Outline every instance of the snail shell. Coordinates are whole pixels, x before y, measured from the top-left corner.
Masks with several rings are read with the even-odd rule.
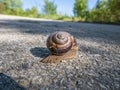
[[[69,51],[75,44],[76,46],[76,42],[73,36],[66,32],[60,31],[56,32],[55,32],[48,37],[47,42],[47,46],[50,52],[55,55],[62,55]]]

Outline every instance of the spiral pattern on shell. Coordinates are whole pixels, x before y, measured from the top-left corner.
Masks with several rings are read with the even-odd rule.
[[[48,37],[47,42],[47,46],[51,53],[55,55],[62,55],[67,52],[72,48],[72,46],[76,44],[76,42],[73,36],[66,32],[60,31],[56,32],[55,32]]]

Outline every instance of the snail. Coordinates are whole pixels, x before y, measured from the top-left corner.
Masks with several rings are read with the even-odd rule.
[[[46,46],[47,44],[47,47],[51,53],[50,55],[45,58],[41,60],[41,62],[46,63],[57,63],[63,61],[61,60],[65,60],[73,58],[77,58],[78,54],[78,47],[77,43],[75,39],[72,35],[67,32],[62,31],[58,31],[53,33],[47,38]]]
[[[47,45],[47,47],[51,53],[52,55],[56,55],[59,56],[63,55],[69,51],[70,51],[72,47],[73,47],[77,44],[75,39],[72,35],[67,32],[62,31],[59,31],[55,32],[48,37],[46,45]]]

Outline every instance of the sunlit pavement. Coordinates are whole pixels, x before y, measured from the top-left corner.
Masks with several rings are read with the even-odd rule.
[[[4,90],[4,88],[10,88],[7,90],[15,90],[19,89],[22,90],[26,89],[33,90],[43,89],[58,90],[68,89],[71,90],[80,90],[78,89],[85,90],[119,90],[120,86],[119,81],[120,83],[120,26],[118,25],[97,24],[83,23],[68,22],[49,20],[43,19],[39,19],[20,17],[4,15],[0,15],[0,90]],[[78,58],[65,61],[58,64],[46,64],[39,62],[50,53],[46,47],[46,39],[51,33],[56,31],[66,31],[72,34],[76,39],[80,48],[79,47]]]

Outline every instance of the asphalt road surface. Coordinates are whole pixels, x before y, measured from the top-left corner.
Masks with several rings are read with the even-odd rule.
[[[21,17],[2,15],[0,15],[0,90],[120,90],[120,26],[118,25],[97,24],[83,23],[56,21],[42,19],[38,19]],[[49,55],[49,51],[46,47],[46,40],[49,35],[56,31],[66,31],[73,35],[76,39],[79,46],[80,47],[78,53],[78,58],[64,61],[57,64],[43,63],[40,62],[42,59]]]

